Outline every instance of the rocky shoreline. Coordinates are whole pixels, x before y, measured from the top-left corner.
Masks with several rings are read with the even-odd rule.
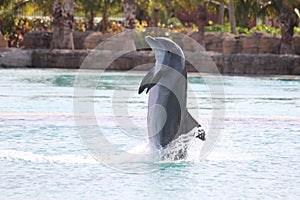
[[[265,54],[228,54],[213,52],[206,52],[213,60],[221,74],[238,75],[300,75],[300,55],[287,55]],[[49,68],[72,69],[79,69],[83,61],[92,51],[90,50],[60,50],[38,49],[18,49],[8,48],[0,51],[0,68]],[[87,69],[129,70],[138,66],[138,70],[148,70],[152,65],[148,65],[155,62],[153,52],[149,51],[138,51],[125,54],[117,59],[106,68],[106,66],[88,66]],[[189,72],[196,72],[195,68],[187,62]],[[192,56],[193,52],[185,52],[187,57]],[[111,52],[106,52],[108,56]]]
[[[233,35],[229,33],[205,33],[204,49],[208,52],[195,53],[196,46],[185,46],[185,53],[187,58],[200,58],[201,65],[206,65],[205,60],[213,61],[221,74],[240,75],[300,75],[300,35],[295,35],[293,41],[296,55],[279,55],[280,37],[260,32],[254,32],[249,35]],[[103,34],[99,32],[74,32],[74,40],[75,50],[50,50],[50,43],[52,36],[52,32],[42,31],[26,33],[24,43],[25,49],[8,48],[5,45],[0,48],[0,68],[50,68],[73,69],[79,69],[87,56],[96,51],[98,45],[112,36],[111,34]],[[102,63],[97,60],[98,66],[88,66],[86,68],[92,69],[125,70],[135,69],[142,70],[148,70],[155,63],[153,52],[149,51],[135,51],[123,55],[117,59],[107,68],[107,66],[99,66]],[[108,51],[104,51],[100,57],[112,56],[114,52]],[[188,71],[195,72],[195,68],[187,61]],[[207,72],[204,67],[199,71]],[[196,39],[193,32],[190,37]],[[180,39],[177,43],[181,43]]]

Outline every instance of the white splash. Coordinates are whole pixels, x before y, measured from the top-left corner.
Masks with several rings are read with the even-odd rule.
[[[166,148],[157,149],[153,149],[152,145],[148,142],[144,142],[138,145],[129,151],[129,153],[143,155],[148,156],[146,155],[151,155],[151,159],[150,157],[147,158],[153,161],[169,161],[184,160],[188,159],[188,161],[193,161],[198,159],[199,157],[201,148],[203,144],[203,141],[195,137],[199,131],[199,127],[192,129],[189,133],[181,135],[181,136],[174,140],[169,144],[168,144]]]
[[[0,150],[0,160],[4,160],[13,161],[20,160],[27,161],[35,163],[59,163],[80,164],[96,164],[98,163],[92,156],[88,155],[70,154],[50,155],[36,154],[31,152],[27,152],[12,150]]]

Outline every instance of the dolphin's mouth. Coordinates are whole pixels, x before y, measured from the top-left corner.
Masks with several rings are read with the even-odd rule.
[[[158,41],[160,40],[156,40],[154,37],[148,36],[146,36],[145,39],[146,41],[149,45],[154,51],[155,53],[155,50],[165,50],[164,46]]]
[[[148,44],[152,47],[151,43],[152,44],[153,44],[157,43],[156,39],[150,36],[146,36],[145,39]]]

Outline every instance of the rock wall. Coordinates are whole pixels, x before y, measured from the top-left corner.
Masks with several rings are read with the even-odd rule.
[[[32,63],[31,67],[36,68],[63,68],[68,69],[79,68],[81,64],[87,55],[88,55],[89,51],[83,50],[75,50],[77,51],[69,50],[54,50],[41,49],[37,50],[33,50],[31,58]]]
[[[74,48],[77,49],[93,49],[99,44],[107,38],[111,36],[111,34],[103,34],[100,32],[94,32],[90,31],[84,32],[75,31],[73,34],[74,42]],[[49,49],[50,47],[51,42],[52,38],[52,32],[46,31],[33,31],[35,32],[30,32],[25,34],[24,41],[24,45],[26,49]]]
[[[209,32],[205,34],[205,40],[204,38],[205,48],[208,51],[213,51],[226,54],[279,54],[280,44],[280,36],[276,35],[267,34],[262,32],[256,31],[249,35],[245,35],[243,34],[239,35],[235,35],[228,33],[213,33]],[[300,56],[300,35],[294,35],[293,42],[295,49],[296,54]],[[194,37],[192,33],[191,37]]]
[[[228,33],[215,33],[209,32],[205,33],[205,49],[208,51],[212,51],[227,54],[279,54],[280,42],[280,36],[276,35],[267,34],[262,32],[256,31],[249,35],[235,35]],[[99,44],[103,41],[113,35],[110,34],[103,34],[100,32],[84,32],[74,31],[74,43],[75,49],[93,49]],[[25,48],[30,49],[49,49],[52,37],[52,33],[43,31],[37,31],[25,34],[25,41],[24,39]],[[300,35],[294,35],[293,42],[295,49],[297,55],[300,55]],[[195,33],[189,35],[193,38],[196,38]]]
[[[33,50],[23,50],[16,48],[6,48],[6,49],[0,52],[0,67],[7,68],[19,68],[32,67],[32,54]]]
[[[51,44],[52,36],[52,32],[48,31],[32,31],[34,32],[25,33],[24,38],[24,44],[25,48],[30,49],[45,49],[43,48],[49,49]]]
[[[221,74],[244,75],[244,74],[251,75],[300,75],[300,56],[294,55],[284,55],[264,54],[260,54],[256,55],[252,54],[231,54],[231,55],[219,53],[214,53],[212,57],[218,68]]]
[[[209,52],[205,58],[208,59],[212,58],[211,62],[213,61],[221,74],[244,75],[300,75],[300,56],[296,55],[254,54],[228,54]],[[95,54],[93,58],[97,59],[97,51],[83,50],[48,50],[46,49],[24,50],[15,49],[0,53],[0,67],[12,67],[51,68],[67,68],[78,69],[87,57],[91,53]],[[117,59],[107,68],[103,66],[101,60],[97,60],[94,64],[85,65],[86,69],[97,69],[120,70],[129,70],[134,68],[137,70],[148,70],[154,65],[155,61],[153,52],[149,51],[137,51],[125,54]],[[187,57],[196,56],[203,56],[201,55],[193,55],[196,53],[192,52],[185,52]],[[194,67],[187,63],[188,71],[192,72],[196,71]],[[113,52],[106,51],[107,56],[111,56]],[[205,73],[206,71],[204,66],[201,72]]]

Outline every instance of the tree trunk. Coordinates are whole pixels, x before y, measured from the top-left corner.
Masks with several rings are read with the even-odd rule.
[[[237,34],[236,27],[236,23],[234,9],[234,4],[233,0],[230,0],[229,3],[229,8],[228,6],[229,12],[229,18],[231,30],[232,35],[233,34]]]
[[[280,16],[281,26],[281,39],[280,54],[295,54],[295,50],[292,41],[294,33],[294,27],[297,26],[297,21],[293,8],[291,7],[286,6],[284,2],[283,3]]]
[[[64,32],[63,47],[67,49],[71,49],[74,50],[73,32],[74,22],[74,0],[65,0],[64,7]]]
[[[102,16],[101,26],[101,30],[104,34],[105,33],[108,31],[109,19],[108,6],[109,8],[109,0],[104,0],[104,4]]]
[[[73,33],[74,15],[74,0],[65,0],[64,4],[64,8],[62,5],[62,0],[55,0],[53,6],[53,20],[52,24],[53,28],[53,32],[51,44],[51,49],[74,49]]]
[[[220,4],[218,14],[218,23],[221,25],[225,24],[224,23],[224,17],[225,5],[223,1],[221,1]]]
[[[158,3],[154,3],[154,5],[152,11],[151,22],[151,26],[156,27],[158,26],[159,18],[158,13],[159,15],[159,5]]]
[[[134,0],[124,0],[123,7],[124,5],[124,13],[125,21],[124,25],[125,29],[134,29],[135,27],[136,7],[135,2],[134,4]]]
[[[88,20],[88,25],[87,29],[90,30],[94,30],[95,28],[94,21],[95,13],[94,15],[94,10],[90,10]]]
[[[204,39],[205,31],[204,29],[207,22],[207,10],[205,5],[203,4],[202,6],[201,4],[197,6],[197,17],[196,21],[198,29],[198,32],[197,37],[199,38],[195,39],[202,45],[204,45]]]
[[[62,48],[63,41],[64,35],[64,22],[62,4],[62,0],[54,0],[52,15],[53,17],[52,28],[53,26],[53,32],[51,44],[51,49],[58,49]]]

